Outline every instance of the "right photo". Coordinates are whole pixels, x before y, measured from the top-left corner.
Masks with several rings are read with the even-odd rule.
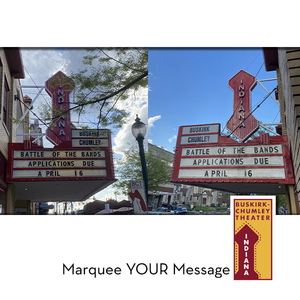
[[[299,172],[300,80],[300,48],[149,48],[148,111],[148,149],[154,155],[165,159],[172,170],[168,183],[152,184],[149,176],[148,200],[157,211],[172,210],[179,214],[204,214],[211,215],[230,214],[230,196],[239,195],[251,196],[276,195],[276,214],[299,214],[299,195],[300,189]]]

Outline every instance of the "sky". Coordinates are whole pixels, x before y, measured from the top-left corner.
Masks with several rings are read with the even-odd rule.
[[[81,70],[85,67],[82,62],[82,58],[86,53],[85,48],[21,48],[22,56],[25,72],[25,78],[20,81],[22,86],[34,85],[35,86],[43,86],[47,80],[60,70],[68,76],[72,71],[75,72]],[[135,121],[137,113],[142,121],[147,125],[148,113],[148,106],[147,99],[148,93],[147,89],[141,89],[134,98],[130,97],[126,102],[118,103],[117,106],[120,109],[124,109],[130,114],[128,122],[119,130],[114,130],[112,137],[112,141],[113,151],[116,158],[122,157],[122,151],[137,143],[131,132],[131,126]],[[96,199],[103,200],[116,199],[113,188],[110,186],[95,195]],[[39,106],[44,103],[49,96],[44,90],[33,105],[33,111],[37,116],[41,117]],[[96,114],[91,110],[80,119],[81,124],[94,128],[90,121],[95,121]],[[39,88],[22,88],[23,96],[27,95],[33,99],[38,95]],[[76,126],[78,119],[77,114],[71,114],[72,123]],[[53,147],[51,143],[44,139],[44,147],[49,148]],[[119,200],[127,199],[127,195],[119,195],[117,199]],[[32,122],[36,117],[31,113]],[[41,126],[44,133],[47,127]],[[148,140],[146,135],[145,140]]]
[[[195,125],[217,123],[221,123],[221,131],[226,132],[225,124],[233,112],[233,93],[228,84],[229,79],[242,69],[253,75],[259,80],[276,78],[276,72],[265,72],[262,48],[149,48],[149,90],[142,89],[133,105],[132,98],[118,106],[130,112],[129,122],[120,130],[112,134],[113,150],[117,158],[121,156],[123,150],[136,143],[130,128],[134,121],[136,113],[148,126],[148,141],[153,144],[162,147],[170,152],[174,151],[179,126],[186,125]],[[84,68],[82,58],[86,53],[85,48],[22,48],[22,55],[26,78],[21,81],[21,85],[44,85],[45,81],[60,70],[67,75],[72,71],[77,71]],[[254,113],[255,118],[264,123],[280,123],[279,107],[270,96]],[[252,110],[263,100],[268,93],[258,84],[251,93]],[[111,186],[94,195],[98,199],[105,200],[111,198],[115,199],[114,190]],[[48,96],[44,90],[34,105],[34,112],[40,116],[39,105],[47,100]],[[88,123],[95,120],[95,114],[91,111],[80,119],[83,124],[93,126]],[[34,99],[39,89],[23,89],[23,96],[27,95]],[[261,82],[269,92],[277,85],[277,81]],[[51,143],[44,139],[44,147],[52,147]],[[72,122],[78,121],[77,115],[72,115]],[[127,197],[121,194],[117,200],[122,200]],[[149,96],[149,106],[147,101]]]
[[[148,136],[149,142],[162,147],[170,152],[174,151],[179,126],[186,125],[193,125],[221,123],[221,131],[226,132],[225,125],[233,113],[233,93],[228,84],[228,80],[242,69],[256,77],[257,80],[276,79],[276,71],[266,73],[265,69],[262,48],[149,48],[149,105],[148,109],[149,121],[152,125]],[[263,123],[280,123],[279,106],[270,96],[253,114],[256,119]],[[261,102],[268,93],[258,84],[251,93],[252,110]],[[277,80],[261,82],[270,93],[277,85]]]

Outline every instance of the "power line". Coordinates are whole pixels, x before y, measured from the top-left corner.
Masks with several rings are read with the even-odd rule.
[[[272,123],[274,123],[277,117],[280,112],[279,110],[275,117]]]
[[[247,70],[253,63],[261,54],[260,52],[256,57],[245,70]]]
[[[35,86],[38,88],[37,85],[28,71],[24,65],[24,68],[28,74]],[[49,127],[46,123],[42,121],[44,125],[56,135],[58,138],[57,134],[55,134],[55,132],[51,129]],[[48,107],[49,105],[43,94],[40,94],[43,96],[44,100],[47,105]],[[32,111],[33,114],[40,120],[41,120],[36,114]],[[69,137],[71,137],[69,133],[67,133]],[[63,143],[63,141],[59,136],[59,138]],[[49,107],[49,109],[52,109],[52,107]],[[28,108],[24,102],[23,105],[24,103],[27,108]],[[67,103],[66,101],[65,103]],[[54,118],[53,119],[54,121]]]
[[[32,81],[36,87],[38,89],[37,85],[30,74],[28,70],[27,70],[25,66],[24,67],[24,68],[28,74]],[[48,104],[47,101],[42,93],[41,94],[44,99],[46,103],[47,104]]]
[[[42,119],[40,119],[38,115],[32,111],[30,112],[45,126],[50,130],[63,142],[63,140],[51,129],[49,127]],[[26,104],[26,103],[21,100],[22,99],[17,98],[27,109],[29,108]]]
[[[261,69],[265,63],[263,61],[263,63],[260,68],[255,77],[257,77],[257,76],[259,73]]]
[[[258,105],[257,105],[255,109],[250,112],[249,115],[245,118],[243,122],[245,122],[250,115],[252,115],[255,110],[260,107],[260,106],[273,92],[274,91],[277,89],[275,88],[270,92],[269,93]],[[237,126],[227,137],[229,138],[240,126]]]
[[[261,66],[255,76],[255,79],[259,73],[260,72],[262,68],[265,63],[264,61]],[[251,63],[246,69],[248,69],[251,64],[261,55],[259,54]],[[239,107],[239,103],[234,110],[233,114],[234,116],[234,114]],[[225,124],[224,128],[222,132],[223,134],[225,132],[223,132],[225,130],[226,126]],[[256,108],[255,110],[261,105],[260,103]],[[249,92],[249,90],[247,90],[245,94]],[[268,98],[269,96],[274,90],[267,96]],[[255,111],[253,110],[250,114],[251,114]],[[234,131],[238,128],[239,127],[237,127]],[[232,134],[233,133],[231,133],[228,137]],[[249,117],[248,115],[247,118]]]
[[[38,58],[36,54],[33,54],[36,58],[37,59],[49,69],[52,73],[53,74],[54,73],[52,69],[41,60]],[[24,48],[28,51],[31,52],[31,50],[27,48]]]

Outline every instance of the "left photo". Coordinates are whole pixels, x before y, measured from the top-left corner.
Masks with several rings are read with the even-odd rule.
[[[147,155],[148,128],[148,48],[0,48],[0,215],[89,215],[134,214],[136,209],[143,209],[146,198],[148,182],[145,155]]]

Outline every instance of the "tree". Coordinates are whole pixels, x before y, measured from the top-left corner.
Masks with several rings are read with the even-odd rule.
[[[132,96],[134,102],[135,94],[140,88],[146,88],[148,84],[148,52],[147,48],[93,48],[87,50],[87,54],[83,58],[83,62],[86,66],[86,68],[77,72],[72,72],[70,78],[75,84],[74,99],[71,103],[70,111],[76,112],[79,116],[86,112],[88,107],[93,109],[93,113],[97,112],[97,127],[104,127],[111,126],[115,128],[121,128],[129,114],[125,110],[117,107],[117,102],[125,100]],[[49,104],[43,106],[41,110],[44,119],[50,122],[62,116],[60,115],[50,116]]]
[[[277,210],[281,207],[283,207],[287,205],[286,199],[286,195],[279,194],[277,195],[276,196],[276,210]]]
[[[138,147],[134,147],[124,151],[124,156],[116,161],[116,176],[118,179],[118,181],[112,185],[124,194],[128,194],[131,190],[130,184],[132,180],[141,180],[143,179],[140,159]],[[145,151],[146,162],[147,166],[148,176],[148,190],[156,192],[159,185],[165,184],[170,180],[171,174],[171,168],[168,161],[164,159],[164,157],[154,155],[151,151]]]

